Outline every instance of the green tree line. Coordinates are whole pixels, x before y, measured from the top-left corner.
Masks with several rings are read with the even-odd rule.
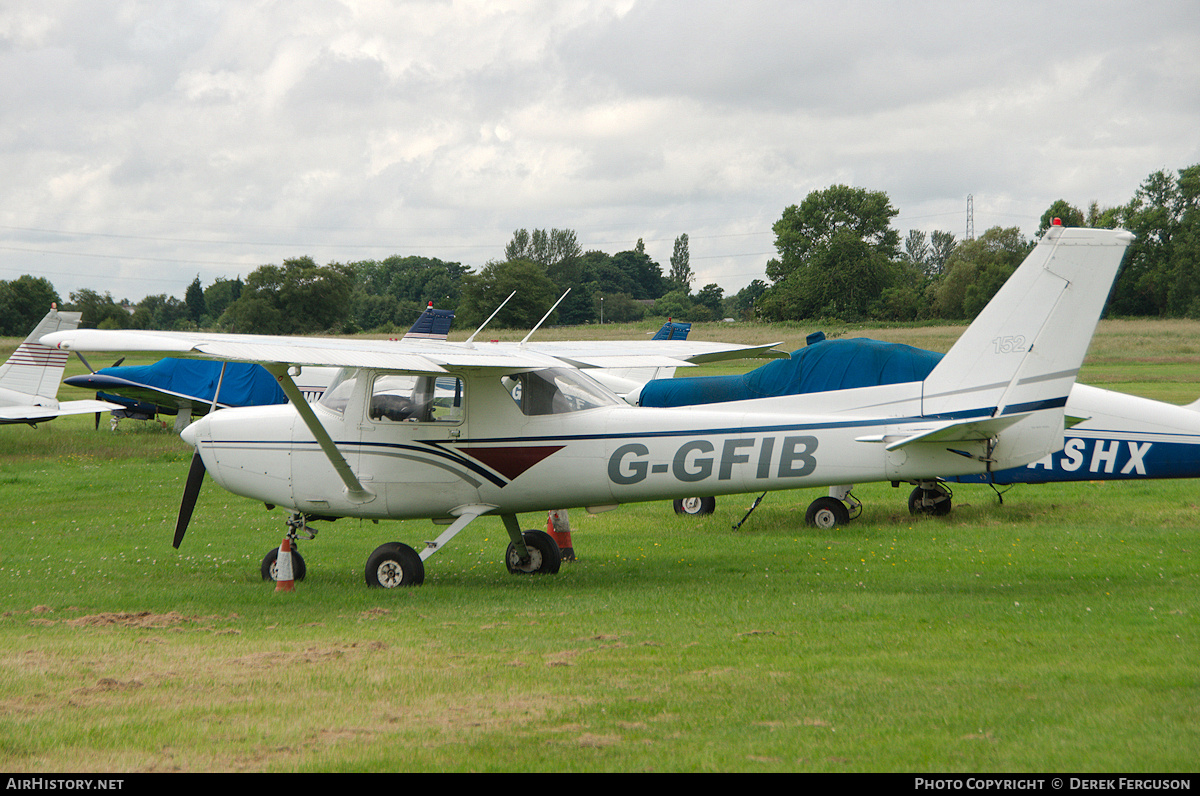
[[[1033,241],[1015,228],[992,227],[975,239],[959,241],[951,232],[911,230],[903,237],[891,224],[898,213],[885,192],[841,185],[811,192],[801,203],[787,207],[773,226],[777,256],[767,262],[764,276],[730,297],[715,283],[694,290],[687,233],[676,237],[667,270],[647,255],[641,239],[630,249],[612,254],[582,248],[573,229],[517,229],[504,249],[504,258],[490,261],[476,272],[464,264],[414,255],[320,265],[307,255],[261,266],[243,278],[219,278],[205,287],[197,276],[185,289],[183,301],[165,294],[147,296],[135,304],[87,288],[71,293],[65,304],[46,278],[27,275],[0,284],[0,335],[24,336],[52,304],[83,312],[83,325],[103,328],[206,329],[268,334],[398,332],[407,329],[428,303],[455,311],[460,327],[480,325],[512,293],[516,293],[491,322],[494,327],[529,328],[565,293],[548,323],[569,325],[637,320],[650,315],[697,322],[728,317],[774,321],[840,320],[859,321],[969,320],[977,314],[1058,217],[1066,226],[1124,227],[1137,235],[1114,285],[1107,312],[1112,316],[1200,317],[1200,163],[1173,173],[1159,170],[1146,178],[1126,205],[1102,209],[1093,201],[1085,211],[1063,199],[1047,207]]]

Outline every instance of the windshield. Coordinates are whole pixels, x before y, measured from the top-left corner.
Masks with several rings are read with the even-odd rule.
[[[548,369],[514,374],[502,378],[504,385],[523,413],[530,416],[568,413],[605,406],[620,405],[620,399],[594,380],[578,371],[569,369]]]
[[[356,384],[357,371],[349,369],[340,369],[329,386],[324,392],[318,403],[324,407],[339,414],[343,413]]]

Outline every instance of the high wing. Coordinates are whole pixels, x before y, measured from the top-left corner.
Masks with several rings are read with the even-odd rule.
[[[205,414],[212,407],[256,406],[286,403],[288,399],[272,375],[256,364],[236,363],[167,357],[147,366],[114,366],[65,379],[67,385],[96,391],[97,398],[121,404],[114,412],[114,424],[119,417],[151,418],[159,414],[177,415],[176,427],[179,431],[195,416]],[[436,309],[431,302],[406,334],[405,339],[445,341],[454,317],[453,311]],[[309,402],[318,400],[335,376],[337,369],[308,367],[297,380],[297,387]]]
[[[447,368],[482,367],[517,370],[567,366],[575,368],[648,367],[683,367],[722,359],[787,357],[786,353],[774,349],[775,344],[751,346],[699,341],[602,341],[502,343],[466,343],[406,338],[398,341],[181,332],[85,330],[52,333],[42,338],[43,344],[63,350],[168,352],[227,360],[291,366],[363,367],[419,373],[445,373]]]

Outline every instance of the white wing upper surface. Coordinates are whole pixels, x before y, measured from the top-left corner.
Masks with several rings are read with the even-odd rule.
[[[40,342],[66,350],[91,351],[136,351],[189,354],[223,360],[296,365],[375,368],[413,372],[442,373],[448,368],[475,367],[525,369],[566,366],[580,368],[639,367],[681,367],[709,361],[740,358],[778,358],[788,354],[773,349],[774,344],[750,346],[701,341],[604,341],[501,343],[468,343],[431,340],[372,340],[180,332],[121,331],[86,329],[48,334]]]

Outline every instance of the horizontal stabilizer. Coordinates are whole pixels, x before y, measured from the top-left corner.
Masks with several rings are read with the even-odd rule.
[[[0,407],[0,422],[8,423],[15,422],[25,422],[31,419],[41,420],[59,416],[112,411],[123,408],[117,404],[95,400],[79,400],[77,401],[68,401],[48,406],[31,404],[27,405]]]
[[[983,419],[969,419],[939,423],[919,432],[902,437],[894,437],[890,435],[878,435],[855,438],[860,442],[884,443],[889,451],[895,450],[917,443],[936,443],[981,441],[991,439],[1026,417],[1028,413]]]

